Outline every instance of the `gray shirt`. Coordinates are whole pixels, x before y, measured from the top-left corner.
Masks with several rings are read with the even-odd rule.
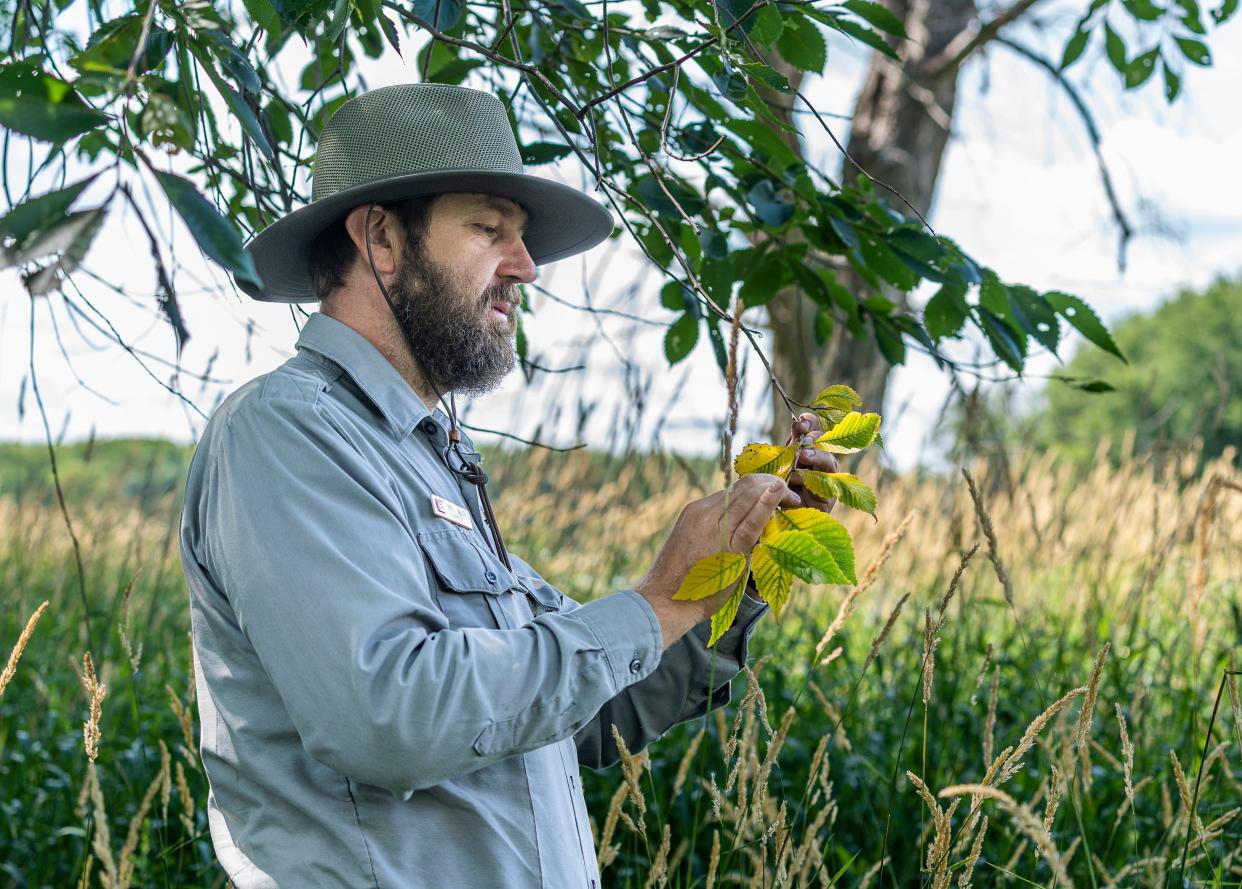
[[[632,751],[641,749],[668,729],[729,701],[728,681],[745,663],[748,635],[767,606],[746,596],[734,625],[711,650],[705,623],[662,652],[661,630],[648,602],[631,589],[580,604],[548,584],[529,564],[511,554],[512,572],[492,550],[476,488],[447,468],[447,418],[428,409],[382,354],[349,326],[317,313],[303,326],[295,358],[236,389],[211,416],[190,466],[181,523],[180,551],[189,586],[203,762],[209,782],[208,819],[217,856],[238,889],[324,887],[598,887],[599,875],[578,772],[580,762],[596,769],[618,761],[610,726],[616,725]]]

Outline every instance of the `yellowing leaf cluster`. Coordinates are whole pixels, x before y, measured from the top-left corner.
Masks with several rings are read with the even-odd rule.
[[[777,509],[750,556],[728,552],[717,553],[697,562],[673,598],[686,600],[706,598],[738,584],[724,605],[712,616],[711,646],[732,625],[751,575],[761,597],[770,605],[778,618],[787,603],[795,576],[811,584],[856,584],[853,544],[845,527],[820,509],[808,508]],[[850,386],[834,385],[823,390],[811,405],[825,427],[812,446],[826,452],[843,455],[857,453],[874,444],[882,444],[879,414],[856,411],[863,401]],[[874,490],[851,473],[798,469],[805,488],[817,498],[836,501],[875,517],[877,499]],[[798,446],[792,441],[784,446],[763,442],[747,444],[733,461],[738,476],[764,472],[788,479],[797,464]]]

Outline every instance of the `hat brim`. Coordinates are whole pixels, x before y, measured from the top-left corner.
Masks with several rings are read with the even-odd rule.
[[[527,227],[522,239],[535,264],[541,265],[585,251],[609,237],[614,224],[609,210],[585,193],[557,182],[528,174],[469,170],[436,170],[377,180],[347,189],[306,205],[271,224],[246,244],[263,284],[261,288],[237,278],[237,285],[255,300],[292,303],[317,301],[309,273],[309,247],[318,234],[353,208],[369,202],[386,202],[433,193],[460,192],[492,194],[512,199],[527,211]]]

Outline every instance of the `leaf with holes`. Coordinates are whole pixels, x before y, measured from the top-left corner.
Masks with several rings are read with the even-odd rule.
[[[1045,294],[1045,298],[1056,312],[1063,317],[1089,341],[1128,364],[1127,360],[1098,316],[1084,301],[1074,295],[1054,291]]]
[[[735,459],[734,466],[736,473],[740,476],[758,473],[767,473],[785,476],[792,468],[796,458],[796,449],[791,446],[783,447],[765,443],[753,443],[747,445]]]

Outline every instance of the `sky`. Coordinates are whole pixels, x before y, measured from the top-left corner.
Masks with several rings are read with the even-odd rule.
[[[1004,47],[994,46],[963,69],[954,129],[929,222],[1006,280],[1079,294],[1109,322],[1222,276],[1242,274],[1242,115],[1237,113],[1237,90],[1242,81],[1242,28],[1236,20],[1211,35],[1214,67],[1186,71],[1183,97],[1168,107],[1156,86],[1125,94],[1096,47],[1071,72],[1093,112],[1120,199],[1137,230],[1123,271],[1117,264],[1117,235],[1082,121],[1049,76]],[[0,275],[0,440],[43,441],[44,430],[30,382],[31,308],[34,312],[35,372],[52,436],[66,442],[90,437],[155,436],[193,442],[218,401],[247,380],[272,370],[293,354],[298,322],[288,306],[256,303],[228,286],[225,274],[206,263],[166,204],[151,214],[163,233],[172,232],[180,302],[191,337],[182,356],[181,399],[166,391],[175,355],[171,330],[153,308],[153,274],[148,247],[127,208],[114,208],[71,293],[86,315],[80,318],[57,299],[29,301],[12,270]],[[657,303],[664,276],[623,240],[541,268],[526,325],[533,359],[545,367],[586,369],[536,375],[528,385],[516,371],[495,391],[461,405],[464,422],[561,447],[659,448],[706,455],[717,453],[726,392],[705,337],[688,360],[670,369],[661,352],[665,326],[674,317]],[[935,422],[949,385],[929,360],[914,353],[893,375],[885,416],[886,459],[898,470],[936,459]],[[865,72],[866,55],[842,40],[830,39],[829,66],[803,88],[819,109],[847,115]],[[738,442],[761,440],[769,418],[767,382],[754,355],[745,358]],[[1023,26],[1013,34],[1055,57],[1078,7],[1062,2],[1041,15],[1046,30]],[[409,67],[391,54],[367,73],[370,87],[417,80],[408,48]],[[823,134],[808,131],[807,156],[831,171],[840,167],[835,149]],[[582,170],[564,163],[527,171],[590,190]],[[114,325],[147,366],[106,342],[91,324]],[[1027,392],[1035,391],[1056,362],[1046,355],[1031,362]],[[643,321],[581,311],[588,298],[593,306],[639,316]],[[486,447],[504,439],[482,431],[474,439]],[[842,140],[849,123],[838,119]]]

